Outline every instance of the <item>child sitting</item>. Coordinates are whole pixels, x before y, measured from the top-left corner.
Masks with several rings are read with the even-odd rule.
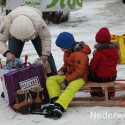
[[[73,35],[67,32],[62,32],[62,34],[61,32],[57,38],[56,43],[56,44],[64,53],[64,64],[60,70],[58,71],[58,75],[52,76],[47,79],[46,85],[49,95],[50,99],[50,103],[54,103],[51,105],[47,106],[47,114],[44,116],[46,117],[55,118],[59,118],[63,115],[62,114],[67,108],[69,104],[72,100],[74,96],[82,86],[86,83],[88,75],[88,67],[89,61],[88,54],[92,53],[91,52],[91,51],[88,45],[87,45],[83,42],[78,43],[76,42],[75,41]],[[60,90],[64,90],[63,92]]]
[[[116,68],[119,57],[118,52],[118,44],[110,42],[111,38],[109,30],[105,27],[102,27],[97,33],[95,38],[97,43],[94,47],[96,49],[93,54],[93,58],[91,60],[90,65],[90,69],[89,80],[95,82],[101,83],[110,82],[115,80],[117,75],[117,71]],[[90,91],[91,96],[96,96],[100,97],[104,96],[104,93],[102,92],[102,88],[91,88],[91,93]],[[109,88],[109,96],[111,97],[115,96],[115,93],[114,88]]]

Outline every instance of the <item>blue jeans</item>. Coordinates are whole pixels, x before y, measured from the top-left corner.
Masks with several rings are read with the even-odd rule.
[[[22,52],[25,42],[23,42],[20,40],[13,37],[10,37],[8,41],[9,50],[10,50],[13,55],[14,53],[15,58],[20,58]],[[37,37],[33,40],[31,40],[34,47],[38,55],[41,56],[42,50],[41,39],[38,37],[40,36]],[[50,65],[51,69],[51,73],[46,75],[48,76],[52,76],[57,74],[57,70],[56,67],[52,54],[50,54],[49,58],[48,56],[48,61]]]

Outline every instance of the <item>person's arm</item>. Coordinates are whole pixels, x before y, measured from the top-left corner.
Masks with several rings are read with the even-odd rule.
[[[93,57],[90,62],[90,72],[96,73],[95,72],[99,64],[101,57],[101,56],[100,52],[96,51],[93,55]]]
[[[68,83],[76,79],[81,78],[82,78],[84,74],[86,71],[86,70],[88,67],[89,60],[88,55],[80,52],[78,52],[77,55],[74,55],[74,69],[75,67],[74,72],[71,72],[73,73],[67,76],[66,77],[65,79],[67,82]]]
[[[64,75],[66,71],[66,64],[64,64],[58,71],[58,75]]]
[[[42,48],[42,55],[45,56],[49,56],[51,51],[51,35],[49,31],[48,27],[44,20],[43,19],[39,28],[38,35],[40,36]]]
[[[6,16],[2,24],[1,23],[0,34],[0,53],[4,55],[2,56],[4,56],[8,59],[6,60],[14,60],[14,56],[9,50],[6,43],[9,36],[9,31],[11,23],[11,18],[8,16]]]
[[[0,27],[0,53],[4,55],[5,52],[8,51],[8,48],[6,43],[9,35],[9,27],[10,27],[7,22],[7,18],[6,16]]]

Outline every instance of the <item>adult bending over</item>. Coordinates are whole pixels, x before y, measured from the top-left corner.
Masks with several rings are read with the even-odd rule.
[[[0,52],[8,59],[6,60],[14,61],[15,58],[20,58],[23,47],[25,43],[26,42],[30,40],[31,40],[40,58],[43,62],[44,63],[48,60],[49,63],[51,68],[51,74],[48,74],[48,76],[51,75],[56,75],[57,73],[57,72],[53,58],[51,54],[51,36],[46,23],[45,22],[42,18],[42,15],[40,11],[35,8],[24,6],[20,6],[22,7],[19,7],[10,12],[4,19],[2,26],[1,24],[0,37]],[[8,47],[6,43],[8,39]]]

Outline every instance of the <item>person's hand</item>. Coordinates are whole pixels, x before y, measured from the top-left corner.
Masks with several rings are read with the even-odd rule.
[[[48,56],[44,55],[43,54],[40,58],[42,61],[44,65],[45,63],[48,58]]]
[[[58,75],[64,75],[64,72],[60,70],[58,73]]]
[[[61,85],[61,89],[64,90],[65,90],[67,86],[66,85],[62,83]]]
[[[67,81],[65,79],[61,85],[61,89],[64,90],[65,90],[68,85]]]
[[[14,61],[15,60],[15,56],[10,52],[9,51],[6,55],[6,59],[10,61]]]

